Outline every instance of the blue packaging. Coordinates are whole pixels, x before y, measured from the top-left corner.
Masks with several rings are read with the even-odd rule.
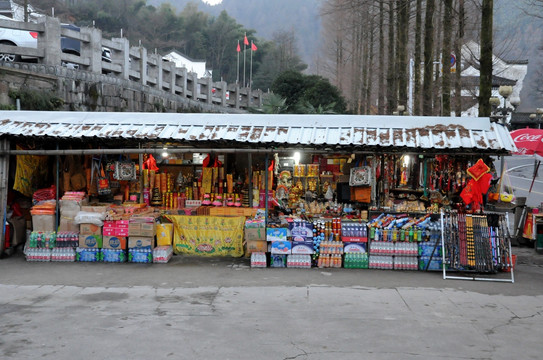
[[[289,241],[274,241],[271,243],[271,247],[270,252],[273,254],[291,254],[292,247],[292,243]]]
[[[270,267],[275,268],[286,268],[287,259],[287,255],[271,254],[270,259]]]
[[[429,242],[423,242],[419,243],[419,256],[427,256],[427,257],[431,256],[433,251],[434,251],[434,244]],[[436,248],[434,253],[433,255],[435,259],[437,257],[441,258],[442,256],[442,248],[440,244],[436,246]]]
[[[152,250],[147,248],[141,248],[143,249],[135,248],[130,248],[129,251],[128,260],[129,262],[140,263],[152,263],[153,261]]]
[[[112,262],[116,263],[125,262],[127,261],[126,251],[120,249],[119,250],[115,249],[102,249],[102,257],[104,262]]]
[[[419,260],[419,270],[426,270],[426,267],[429,262],[431,263],[428,267],[428,270],[441,270],[443,269],[442,264],[442,258],[440,257],[433,257],[431,262],[430,262],[430,257],[428,256],[421,256]]]
[[[288,229],[286,228],[267,228],[266,231],[266,240],[269,241],[286,241],[287,239],[288,233]]]
[[[98,262],[102,260],[101,253],[101,249],[93,248],[85,248],[80,247],[76,248],[76,261],[83,262]]]

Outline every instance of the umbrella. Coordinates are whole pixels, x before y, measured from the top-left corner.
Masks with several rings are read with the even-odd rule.
[[[518,150],[512,154],[517,155],[532,155],[538,160],[533,179],[531,184],[529,192],[531,192],[540,164],[543,159],[543,129],[524,128],[516,130],[509,132]]]

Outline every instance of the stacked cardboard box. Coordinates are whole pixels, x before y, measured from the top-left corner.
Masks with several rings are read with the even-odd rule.
[[[116,221],[105,221],[103,229],[103,249],[126,250],[127,248],[127,242],[129,231],[129,220],[118,220]]]
[[[128,244],[129,254],[128,258],[129,262],[152,263],[152,251],[155,246],[156,224],[154,217],[132,217],[128,225]]]
[[[92,248],[101,249],[103,241],[102,232],[102,227],[94,224],[86,223],[82,223],[84,224],[80,224],[79,234],[79,248]]]
[[[268,252],[268,244],[266,240],[266,232],[265,223],[263,219],[259,219],[257,220],[247,220],[245,224],[244,235],[245,254],[248,256],[255,252]]]

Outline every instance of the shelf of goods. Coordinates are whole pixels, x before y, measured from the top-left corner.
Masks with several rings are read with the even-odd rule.
[[[433,220],[431,215],[424,214],[409,216],[405,214],[388,214],[382,213],[368,223],[369,240],[369,269],[407,270],[437,270],[441,269],[440,247],[441,229],[440,223],[437,219]]]

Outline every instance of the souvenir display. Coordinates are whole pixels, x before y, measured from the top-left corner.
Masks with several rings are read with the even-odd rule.
[[[86,192],[65,192],[60,202],[61,226],[56,230],[54,222],[56,207],[54,188],[37,190],[35,194],[36,203],[32,211],[33,229],[24,252],[28,261],[72,261],[120,263],[168,263],[176,255],[225,256],[246,257],[252,268],[330,268],[408,270],[455,270],[485,272],[508,271],[510,267],[508,241],[503,218],[484,214],[489,190],[495,191],[495,172],[490,158],[442,155],[383,154],[361,155],[315,155],[303,163],[276,155],[267,172],[259,162],[247,169],[236,167],[236,162],[216,154],[203,154],[201,162],[184,163],[173,157],[157,160],[150,155],[144,157],[141,170],[135,158],[113,161],[104,157],[87,158],[92,167]]]

